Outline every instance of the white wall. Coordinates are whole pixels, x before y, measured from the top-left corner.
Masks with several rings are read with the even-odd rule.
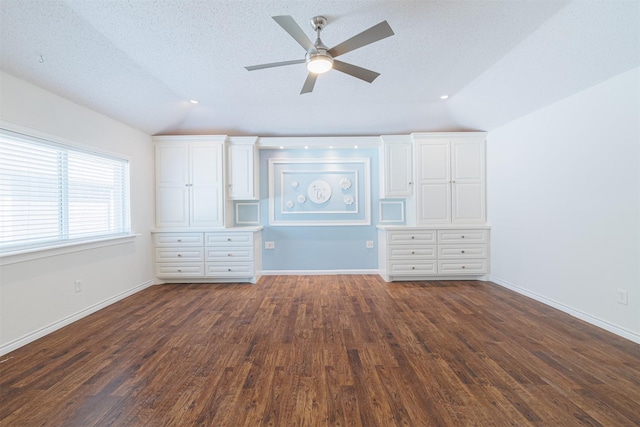
[[[491,131],[488,138],[488,199],[489,219],[492,226],[492,280],[540,300],[635,341],[640,341],[640,68],[635,68],[611,79]],[[628,291],[629,305],[617,304],[617,288]]]
[[[131,189],[131,210],[132,232],[141,234],[133,242],[23,262],[1,265],[0,270],[0,354],[5,353],[89,313],[102,306],[150,285],[152,276],[150,229],[154,218],[153,147],[149,136],[95,112],[77,105],[5,73],[0,73],[0,118],[4,121],[98,149],[126,156],[130,159]],[[75,282],[82,279],[84,290],[80,293],[75,292]]]

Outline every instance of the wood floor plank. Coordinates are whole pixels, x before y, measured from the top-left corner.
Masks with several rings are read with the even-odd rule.
[[[458,426],[462,425],[569,426],[640,426],[640,346],[489,282],[451,281],[386,283],[374,275],[332,276],[264,276],[258,284],[176,284],[150,287],[0,358],[0,426],[231,426]]]

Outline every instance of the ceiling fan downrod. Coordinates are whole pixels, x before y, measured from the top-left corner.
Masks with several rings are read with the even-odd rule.
[[[315,16],[310,20],[311,27],[316,31],[317,37],[316,41],[314,44],[314,50],[310,50],[306,55],[306,64],[308,71],[317,74],[321,74],[330,70],[333,66],[333,57],[327,52],[328,48],[321,42],[320,33],[327,23],[327,19],[322,16]]]

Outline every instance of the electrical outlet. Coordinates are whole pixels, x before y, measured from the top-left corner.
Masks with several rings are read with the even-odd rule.
[[[83,289],[82,284],[82,280],[76,280],[75,283],[75,292],[78,293],[82,292]]]
[[[266,241],[265,244],[265,249],[275,249],[275,242],[271,241]]]
[[[620,304],[624,305],[628,305],[628,291],[626,290],[621,289],[617,289],[617,302]]]
[[[366,241],[366,248],[370,248],[368,249],[374,248],[374,242],[372,241]]]

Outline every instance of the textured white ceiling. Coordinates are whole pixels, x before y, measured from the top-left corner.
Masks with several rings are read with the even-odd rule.
[[[491,128],[634,67],[640,65],[639,1],[450,1],[324,1],[98,0],[0,0],[0,65],[1,69],[150,134],[193,133],[220,133],[232,135],[364,135]],[[323,42],[330,47],[386,19],[396,35],[341,56],[341,60],[382,73],[372,85],[336,71],[320,76],[312,94],[298,95],[307,74],[303,64],[247,72],[243,66],[302,58],[305,52],[270,16],[290,14],[313,40],[309,18],[321,14],[330,20],[322,35]],[[444,92],[453,95],[445,102],[438,98]],[[190,98],[201,101],[197,106],[189,103]]]

